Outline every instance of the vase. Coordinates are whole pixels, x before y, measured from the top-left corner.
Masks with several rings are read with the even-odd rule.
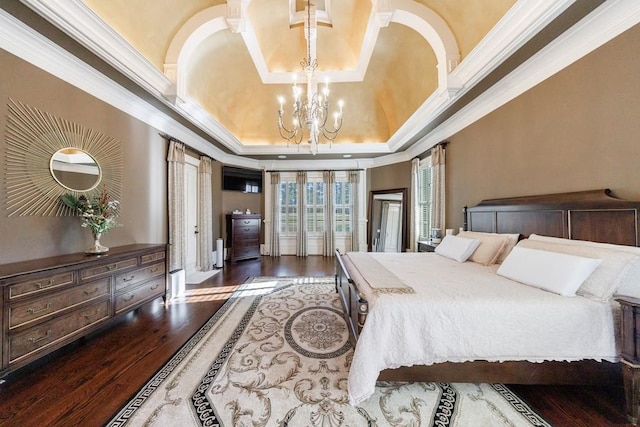
[[[100,244],[100,240],[102,233],[97,233],[93,232],[94,242],[92,246],[87,250],[85,252],[89,254],[99,254],[107,252],[109,248]]]

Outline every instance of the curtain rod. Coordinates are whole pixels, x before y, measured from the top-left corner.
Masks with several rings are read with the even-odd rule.
[[[198,154],[198,155],[207,157],[214,161],[216,161],[215,159],[199,150],[194,148],[188,144],[174,137],[163,132],[159,132],[159,135],[169,141],[174,141],[184,145],[192,151]]]
[[[366,170],[361,168],[362,169],[340,169],[318,170],[265,170],[265,172],[342,172],[347,171],[345,172],[356,171],[361,171]]]

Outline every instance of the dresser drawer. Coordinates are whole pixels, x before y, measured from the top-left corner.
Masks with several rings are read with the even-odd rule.
[[[259,240],[254,237],[255,238],[243,240],[239,240],[235,242],[234,243],[233,249],[235,250],[239,250],[241,249],[250,247],[251,248],[259,248]]]
[[[158,252],[141,256],[140,258],[141,260],[141,264],[144,264],[149,263],[154,261],[163,260],[165,259],[165,253],[163,250],[162,252]]]
[[[8,287],[9,301],[20,297],[24,297],[53,289],[57,289],[75,283],[75,272],[71,271],[71,272],[62,273],[36,279],[28,280],[10,285]]]
[[[107,274],[109,274],[135,266],[137,265],[137,258],[130,258],[99,266],[80,270],[80,279],[85,280],[101,276]]]
[[[8,342],[9,364],[19,361],[29,356],[36,351],[59,344],[68,337],[81,332],[89,327],[109,318],[109,299],[104,301],[85,307],[63,316],[54,319],[32,328],[24,332],[9,336]]]
[[[259,235],[259,225],[254,225],[256,226],[238,226],[234,227],[233,232],[234,237],[235,239],[240,238],[243,236],[250,236],[254,238]]]
[[[260,219],[256,218],[252,218],[254,219],[234,219],[233,222],[234,228],[245,227],[259,227],[260,223]]]
[[[115,278],[115,291],[117,292],[128,287],[137,285],[139,283],[150,278],[160,275],[164,275],[165,269],[165,263],[157,263],[146,267],[118,275]]]
[[[260,252],[259,247],[243,247],[239,248],[234,248],[233,251],[233,257],[236,258],[245,258],[258,257],[260,256]]]
[[[130,289],[123,293],[115,296],[115,312],[116,314],[126,310],[131,307],[147,300],[153,297],[156,297],[164,294],[165,288],[165,278],[163,276],[152,280],[139,287]]]
[[[105,295],[110,293],[109,283],[110,279],[106,278],[101,280],[73,287],[66,291],[60,292],[24,303],[11,305],[9,308],[9,329],[11,330],[49,315],[54,314],[63,310]]]

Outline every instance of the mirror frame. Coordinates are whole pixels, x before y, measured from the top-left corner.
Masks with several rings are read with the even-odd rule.
[[[407,225],[408,217],[408,200],[407,202],[408,192],[407,188],[395,188],[397,189],[371,190],[369,193],[368,220],[367,235],[367,249],[370,253],[373,248],[372,235],[373,237],[373,212],[374,196],[387,194],[398,193],[402,193],[402,200],[401,204],[402,208],[402,218],[401,245],[402,243],[401,252],[406,252],[406,245],[408,241],[408,234],[407,236],[408,229]]]
[[[102,184],[106,185],[111,196],[116,200],[121,200],[123,169],[122,145],[120,141],[94,130],[60,118],[9,98],[8,106],[6,146],[6,187],[8,216],[65,216],[77,214],[60,202],[60,196],[70,192],[77,197],[84,194],[88,197],[98,196],[102,189]],[[93,189],[82,191],[70,190],[59,183],[52,174],[50,164],[53,154],[64,148],[75,148],[88,153],[96,162],[101,171],[101,178]]]
[[[59,169],[54,168],[56,154],[68,149],[67,147],[56,151],[51,157],[49,165],[51,175],[58,183],[60,185],[70,191],[86,193],[96,188],[102,182],[102,168],[95,158],[89,153],[81,149],[73,148],[73,150],[80,151],[91,159],[98,171],[97,176],[93,184],[87,188],[82,189],[74,188],[62,182],[61,177],[55,174]],[[57,162],[59,163],[68,164],[72,167],[75,165],[82,167],[83,166],[88,167],[88,164],[80,164]],[[66,171],[62,170],[61,172],[68,172],[85,175],[93,176],[92,174],[73,171]]]

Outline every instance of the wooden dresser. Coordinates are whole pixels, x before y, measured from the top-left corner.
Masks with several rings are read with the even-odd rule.
[[[0,299],[0,328],[2,336],[0,342],[0,377],[5,375],[75,340],[100,327],[113,318],[136,308],[144,303],[161,296],[166,297],[167,281],[167,258],[166,245],[129,245],[110,249],[108,253],[98,256],[81,253],[15,263],[0,266]]]
[[[256,258],[260,257],[260,238],[261,214],[227,214],[226,218],[227,230],[227,239],[226,243],[229,260],[233,262],[246,259]]]

